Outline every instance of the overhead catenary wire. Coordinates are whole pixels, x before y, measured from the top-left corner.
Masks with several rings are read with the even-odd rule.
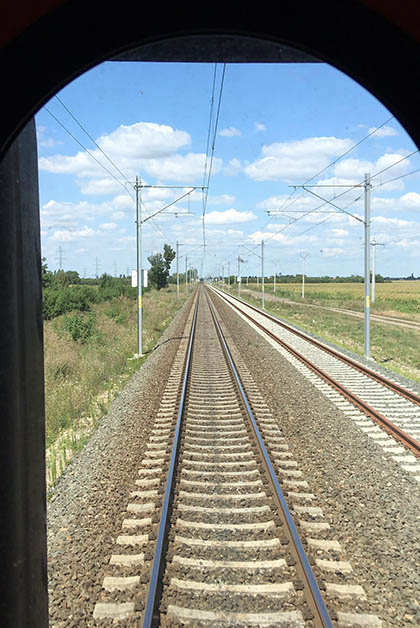
[[[417,173],[420,172],[420,168],[417,169],[409,172],[384,182],[382,182],[371,188],[373,189],[377,189],[375,188],[381,187],[398,180]]]
[[[118,184],[122,186],[126,193],[134,200],[134,197],[123,183],[89,151],[79,139],[75,137],[73,133],[48,109],[45,105],[44,108],[49,114],[69,135],[88,155],[112,177]],[[101,152],[120,173],[128,184],[132,187],[132,184],[126,176],[106,154],[96,142],[89,133],[64,104],[60,99],[61,103],[77,123],[100,150]],[[166,240],[171,244],[173,244],[166,234],[161,230],[154,219],[152,218],[151,223],[156,232],[165,240]]]
[[[205,216],[208,197],[208,193],[212,170],[217,132],[220,114],[222,98],[226,69],[226,64],[223,64],[222,76],[220,85],[218,103],[216,117],[214,125],[213,139],[211,145],[211,152],[210,161],[207,174],[207,163],[208,145],[207,147],[203,187],[203,209],[202,218],[203,240],[204,247],[206,246],[205,235]],[[214,102],[215,78],[217,65],[216,63],[213,84],[213,89],[212,102],[209,125],[209,132],[208,141],[209,141],[213,110]]]
[[[366,135],[360,140],[345,151],[326,166],[319,171],[307,180],[303,185],[305,185],[337,163],[356,148],[376,133],[393,119],[395,117],[393,115],[386,120]],[[297,198],[293,200],[290,204],[285,207],[286,203],[290,200],[296,191],[296,188],[294,188],[290,195],[284,202],[281,206],[278,211],[281,211],[283,208],[286,209],[297,201],[305,195],[303,193]]]
[[[55,121],[63,128],[82,149],[102,168],[120,185],[122,186],[126,193],[129,193],[130,197],[132,195],[127,189],[123,182],[119,179],[94,156],[83,144],[80,140],[74,136],[71,132],[48,108],[49,107],[44,106],[44,108]]]
[[[102,148],[77,118],[72,112],[66,104],[60,99],[57,94],[55,97],[69,114],[72,118],[85,133],[105,157],[111,164],[121,175],[126,181],[128,183],[131,185],[131,183],[127,177]]]

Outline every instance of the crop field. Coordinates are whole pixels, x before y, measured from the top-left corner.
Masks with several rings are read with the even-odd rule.
[[[301,284],[283,284],[277,283],[275,296],[272,284],[265,284],[265,306],[266,310],[311,332],[337,345],[362,356],[364,352],[364,331],[363,318],[357,318],[338,312],[312,307],[305,307],[304,303],[334,308],[342,308],[359,312],[363,312],[363,284],[350,283],[334,284],[305,284],[305,298],[301,299]],[[420,383],[420,330],[396,326],[371,319],[371,357],[385,367],[419,383]],[[371,308],[371,312],[406,320],[420,321],[420,281],[401,281],[396,282],[376,284],[376,299]],[[251,284],[242,286],[241,293],[242,298],[257,306],[261,305],[261,286]],[[232,294],[236,294],[236,286],[231,285]]]
[[[372,312],[385,313],[389,312],[394,315],[405,315],[410,318],[420,320],[420,281],[397,281],[386,283],[375,283],[375,302],[371,304]],[[305,283],[305,301],[310,303],[363,311],[364,284],[360,283]],[[275,296],[277,297],[301,301],[301,284],[286,284],[276,283],[276,289]],[[274,283],[267,283],[264,290],[268,294],[274,294]],[[256,284],[249,284],[250,289],[257,289]]]

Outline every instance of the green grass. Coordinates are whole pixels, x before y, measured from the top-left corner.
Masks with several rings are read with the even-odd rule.
[[[95,304],[88,315],[67,314],[44,323],[44,344],[47,468],[47,483],[52,485],[65,467],[72,455],[82,447],[109,407],[111,402],[145,360],[185,299],[181,298],[179,307],[176,302],[176,290],[172,287],[158,291],[153,290],[143,295],[143,358],[133,358],[137,350],[137,318],[136,301],[123,297],[108,303]]]
[[[274,291],[274,283],[265,283],[265,293],[280,298],[330,307],[337,307],[362,312],[364,300],[364,285],[360,283],[325,283],[319,284],[305,283],[305,299],[301,298],[301,284],[293,284],[277,282],[275,295]],[[375,289],[375,302],[370,304],[373,313],[380,313],[393,312],[395,316],[401,315],[420,320],[420,281],[397,281],[386,283],[377,283]],[[260,292],[261,288],[254,284],[249,284],[248,288]]]
[[[362,356],[364,352],[364,329],[363,320],[354,318],[343,314],[299,306],[265,299],[265,307],[266,311],[297,325],[303,329],[339,346]],[[389,369],[406,377],[420,383],[420,331],[390,325],[371,320],[371,355],[376,361]],[[241,297],[257,307],[261,307],[261,298],[248,294],[245,287],[241,292]],[[386,311],[395,314],[391,309],[393,299],[386,301]],[[322,305],[333,305],[329,299],[324,299]],[[281,296],[277,287],[275,297]],[[270,294],[270,290],[265,289],[265,294]],[[412,301],[416,298],[413,290]],[[249,290],[257,287],[249,285]]]

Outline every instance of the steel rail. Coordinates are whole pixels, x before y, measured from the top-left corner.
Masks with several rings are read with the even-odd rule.
[[[272,489],[280,511],[283,515],[299,566],[298,570],[305,585],[305,589],[309,596],[309,605],[314,615],[314,626],[324,628],[334,628],[327,610],[320,590],[317,583],[287,504],[275,471],[270,460],[269,455],[265,446],[239,375],[215,313],[214,307],[206,291],[206,296],[219,338],[236,383],[243,404],[245,408],[257,442]]]
[[[397,440],[412,452],[416,457],[420,457],[420,442],[412,437],[388,419],[381,413],[368,404],[344,386],[338,382],[327,373],[315,365],[308,359],[293,348],[241,309],[233,303],[231,305],[258,327],[272,339],[290,353],[313,372],[323,379],[343,396],[359,409],[361,410]],[[253,308],[259,313],[261,313],[257,308]],[[217,291],[220,298],[224,298]],[[229,303],[228,299],[223,300]]]
[[[191,363],[192,349],[194,341],[197,317],[199,298],[198,294],[196,301],[188,346],[186,355],[183,380],[176,425],[165,490],[161,511],[160,523],[156,543],[155,554],[146,599],[145,609],[143,614],[142,623],[142,628],[153,628],[157,626],[159,622],[159,614],[157,606],[159,600],[162,587],[162,573],[164,561],[164,557],[167,541],[167,533],[169,528],[172,502],[179,452],[187,386]]]
[[[312,344],[335,358],[352,367],[396,393],[407,399],[415,404],[420,406],[420,396],[413,392],[408,390],[402,386],[385,378],[384,376],[377,373],[368,367],[363,365],[325,345],[319,341],[292,327],[270,314],[261,310],[260,309],[233,295],[229,295],[229,297],[241,303],[261,315],[282,327],[288,331]],[[221,297],[223,293],[215,290]]]

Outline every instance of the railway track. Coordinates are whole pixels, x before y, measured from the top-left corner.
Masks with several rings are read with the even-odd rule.
[[[364,589],[353,581],[351,566],[314,501],[315,497],[289,449],[286,437],[270,412],[241,359],[233,360],[214,306],[201,287],[188,323],[191,334],[183,339],[156,418],[150,441],[127,507],[128,516],[123,523],[123,533],[117,540],[117,549],[110,559],[110,574],[104,578],[101,598],[96,604],[93,617],[96,622],[116,621],[145,628],[190,625],[198,627],[235,626],[260,626],[300,628],[330,628],[334,625],[380,627],[382,622],[374,615],[369,615]]]
[[[409,457],[402,455],[400,462],[407,461],[406,470],[412,470],[420,479],[420,470],[413,457],[420,458],[420,397],[415,391],[406,387],[359,362],[337,351],[269,314],[241,300],[213,288],[214,292],[261,331],[313,374],[311,380],[324,391],[332,388],[343,398],[374,421],[376,425],[393,437],[397,442],[413,455]],[[404,451],[400,448],[395,450],[397,459]],[[369,424],[361,424],[362,429],[369,430]],[[325,386],[319,386],[320,377]]]

